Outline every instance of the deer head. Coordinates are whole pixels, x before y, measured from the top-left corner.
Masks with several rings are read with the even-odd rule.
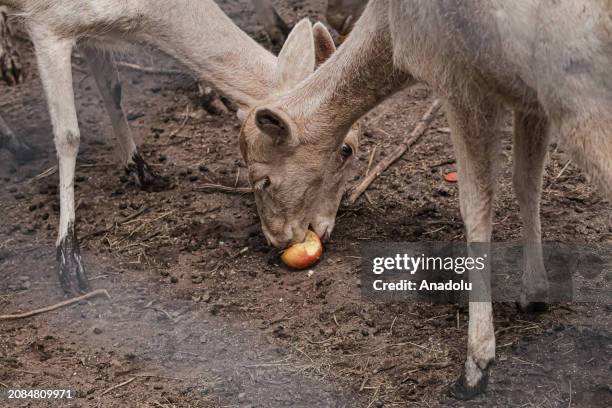
[[[249,168],[249,178],[253,188],[263,230],[269,243],[281,247],[293,242],[301,242],[310,226],[323,240],[328,238],[334,226],[335,216],[348,180],[352,176],[358,143],[359,127],[355,126],[344,132],[343,142],[330,154],[323,156],[299,147],[304,145],[293,136],[297,133],[292,121],[262,107],[241,114],[244,122],[240,137],[241,152]],[[271,101],[291,89],[315,71],[317,67],[331,56],[336,48],[328,31],[320,22],[312,26],[308,20],[302,20],[291,32],[278,57],[275,94],[270,97]],[[291,157],[300,157],[296,162]]]
[[[281,247],[290,243],[303,241],[308,227],[323,237],[329,236],[345,185],[353,164],[358,132],[356,121],[370,109],[394,92],[414,81],[408,73],[396,70],[393,64],[392,42],[387,22],[388,3],[384,1],[370,2],[354,30],[339,50],[335,52],[329,33],[319,24],[312,29],[316,45],[305,69],[292,75],[279,73],[278,77],[283,78],[279,95],[270,97],[256,108],[250,111],[241,131],[241,149],[250,167],[250,175],[264,232],[270,243]],[[329,61],[324,63],[303,82],[298,79],[314,68],[312,61],[323,61],[329,57]],[[304,25],[302,29],[306,39],[310,26]],[[296,40],[289,37],[288,43]],[[293,53],[285,53],[284,58]],[[283,64],[278,64],[281,71]]]

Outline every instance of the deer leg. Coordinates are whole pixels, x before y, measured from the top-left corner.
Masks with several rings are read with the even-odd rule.
[[[22,67],[17,49],[13,44],[11,27],[8,22],[7,9],[5,6],[0,6],[0,78],[6,81],[9,85],[13,85],[22,82],[23,78],[22,73]]]
[[[612,201],[612,138],[609,131],[612,127],[612,121],[611,117],[612,107],[606,105],[604,100],[601,107],[595,107],[583,106],[581,114],[567,114],[558,120],[555,127],[560,130],[562,140],[572,159],[586,174],[590,182],[594,183],[604,197]]]
[[[290,31],[289,27],[279,15],[272,4],[270,0],[252,0],[257,18],[264,28],[273,46],[278,47],[282,46]]]
[[[17,50],[12,41],[11,34],[11,29],[7,20],[7,12],[6,7],[0,5],[0,79],[4,80],[7,84],[12,85],[22,82],[22,73],[20,59]],[[19,162],[25,162],[35,158],[35,150],[24,141],[17,137],[0,115],[0,148],[7,148]]]
[[[122,105],[122,87],[114,59],[110,53],[87,46],[80,47],[85,55],[96,81],[96,83],[111,121],[114,134],[118,141],[121,158],[127,173],[135,176],[137,184],[145,191],[161,191],[167,189],[170,184],[168,179],[157,174],[145,161],[139,153],[131,133]]]
[[[87,278],[83,266],[75,228],[74,181],[76,161],[80,142],[80,134],[78,125],[72,84],[71,61],[71,52],[75,42],[71,39],[59,37],[39,26],[32,26],[30,30],[42,82],[48,105],[59,163],[60,195],[60,217],[59,230],[56,244],[59,267],[58,271],[60,283],[65,291],[72,294],[84,292],[89,289]]]
[[[36,157],[36,150],[23,140],[15,135],[11,129],[0,115],[0,148],[4,148],[8,149],[17,161],[17,162],[22,163],[29,161]]]
[[[499,125],[501,121],[501,105],[495,100],[478,95],[471,98],[468,105],[465,98],[459,101],[450,101],[447,105],[447,111],[457,162],[459,178],[459,192],[461,213],[466,229],[467,241],[472,244],[467,248],[484,245],[486,249],[491,237],[492,225],[492,209],[499,151]],[[460,378],[450,389],[451,396],[461,399],[470,399],[486,390],[489,369],[495,358],[495,341],[491,298],[483,299],[481,295],[479,299],[470,298],[469,309],[467,356],[463,372]],[[470,272],[470,281],[482,292],[490,293],[490,283],[487,275],[473,276]]]
[[[515,111],[514,140],[514,160],[513,185],[519,204],[523,230],[523,275],[522,279],[523,287],[519,307],[525,311],[541,311],[545,308],[549,287],[547,274],[544,265],[541,240],[540,202],[542,187],[542,179],[549,137],[549,127],[548,120],[543,112],[538,114]]]

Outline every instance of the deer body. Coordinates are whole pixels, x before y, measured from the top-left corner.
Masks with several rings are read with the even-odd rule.
[[[418,81],[428,82],[444,99],[459,172],[460,205],[468,242],[490,242],[492,229],[492,206],[499,160],[500,128],[505,107],[514,110],[514,188],[520,207],[524,243],[522,308],[532,308],[547,295],[548,285],[542,255],[539,207],[543,171],[550,131],[558,131],[575,162],[579,164],[609,198],[612,194],[612,43],[612,9],[608,0],[529,0],[517,2],[498,0],[371,0],[351,34],[338,52],[314,74],[293,90],[255,110],[251,122],[245,124],[241,137],[250,150],[265,142],[253,129],[280,135],[287,143],[279,145],[274,164],[267,167],[267,172],[276,173],[289,166],[302,167],[336,148],[347,128],[382,99],[403,86]],[[470,398],[485,390],[489,366],[496,354],[491,302],[469,302],[468,349],[464,372],[451,391],[458,398]],[[318,178],[325,170],[311,169],[294,182],[293,192],[310,201]],[[259,198],[272,208],[277,198],[288,194],[282,178]],[[301,239],[268,227],[272,243]],[[279,217],[264,210],[263,223],[271,224]],[[266,128],[263,123],[278,123],[277,129]],[[284,222],[295,223],[295,217]]]
[[[151,190],[164,187],[139,154],[130,132],[121,103],[121,86],[112,54],[105,50],[124,46],[126,42],[148,42],[177,59],[193,71],[199,79],[208,81],[239,105],[241,111],[252,108],[260,101],[282,89],[292,87],[314,70],[315,62],[323,51],[329,58],[331,37],[320,23],[313,28],[309,21],[303,20],[295,27],[277,58],[258,44],[236,26],[212,0],[0,0],[0,5],[7,5],[23,18],[34,45],[41,80],[48,104],[59,163],[60,193],[60,221],[57,245],[58,272],[63,288],[69,292],[79,292],[89,289],[75,231],[74,176],[80,138],[72,86],[71,55],[73,48],[78,45],[87,57],[113,126],[126,167],[134,170],[143,186]],[[336,194],[335,200],[340,201],[336,186],[328,188]]]

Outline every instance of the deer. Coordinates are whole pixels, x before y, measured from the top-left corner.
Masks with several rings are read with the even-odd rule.
[[[240,134],[243,156],[248,158],[250,182],[254,185],[263,229],[271,243],[280,247],[303,240],[309,219],[316,217],[316,209],[298,205],[292,208],[283,208],[285,197],[292,196],[295,203],[313,202],[323,193],[319,183],[327,176],[326,160],[337,151],[344,133],[363,115],[383,100],[399,90],[419,82],[428,84],[443,101],[458,167],[460,211],[464,222],[468,246],[492,241],[492,206],[499,166],[500,128],[507,108],[514,114],[513,149],[513,184],[522,222],[523,262],[523,292],[518,303],[523,309],[538,311],[548,290],[541,245],[540,201],[545,160],[551,133],[556,132],[571,157],[609,200],[612,194],[612,9],[610,1],[592,0],[527,1],[519,4],[495,0],[466,0],[459,2],[440,0],[371,0],[350,34],[337,53],[294,89],[253,109]],[[448,391],[457,399],[470,399],[484,392],[495,357],[495,339],[491,301],[470,301],[466,360],[461,375]]]
[[[4,6],[0,6],[0,78],[10,86],[18,84],[23,80],[22,66],[19,53],[14,43],[12,28],[8,20],[8,9]],[[31,147],[18,138],[0,115],[0,148],[5,148],[11,152],[19,162],[26,161],[32,157],[34,152]]]
[[[0,5],[5,5],[23,19],[33,44],[39,72],[48,106],[59,164],[60,221],[56,244],[59,282],[67,295],[85,292],[90,288],[80,251],[75,222],[74,182],[76,161],[80,140],[72,83],[71,54],[76,45],[88,60],[119,145],[124,166],[134,170],[143,185],[155,184],[158,178],[141,156],[130,132],[121,101],[122,88],[112,50],[123,49],[131,42],[151,44],[180,62],[190,69],[198,79],[211,83],[238,106],[238,118],[245,117],[244,113],[273,95],[287,91],[313,72],[316,66],[331,56],[335,49],[331,35],[321,23],[313,24],[305,18],[295,26],[277,57],[266,50],[235,25],[212,0],[0,0]],[[333,219],[342,195],[341,191],[352,171],[353,157],[348,157],[340,163],[329,163],[336,171],[335,176],[322,184],[332,195],[316,205],[323,218],[311,220],[318,231],[327,231],[326,220]],[[347,132],[347,139],[340,151],[357,151],[359,134],[355,130]]]

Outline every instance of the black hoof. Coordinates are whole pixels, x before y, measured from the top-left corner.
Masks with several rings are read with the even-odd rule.
[[[473,386],[469,386],[466,379],[464,371],[458,380],[450,386],[448,392],[451,397],[461,400],[469,400],[485,393],[487,387],[489,375],[489,368],[491,364],[489,364],[482,372],[482,376],[478,382]]]
[[[529,314],[546,312],[548,309],[548,304],[545,302],[517,302],[517,306],[520,311],[524,313],[529,313]]]
[[[548,310],[548,303],[544,300],[548,299],[548,294],[545,292],[535,294],[522,294],[519,302],[517,302],[517,306],[519,310],[525,313],[540,313],[544,312]]]
[[[128,174],[134,174],[136,177],[136,181],[141,189],[150,192],[156,192],[168,190],[172,188],[172,184],[169,178],[164,176],[158,175],[144,160],[138,153],[135,153],[132,158],[133,162],[128,165],[127,170]]]
[[[70,226],[67,234],[57,248],[58,271],[60,283],[65,292],[72,295],[81,294],[89,291],[90,289],[86,274],[82,262],[79,245],[74,231],[74,227]]]

